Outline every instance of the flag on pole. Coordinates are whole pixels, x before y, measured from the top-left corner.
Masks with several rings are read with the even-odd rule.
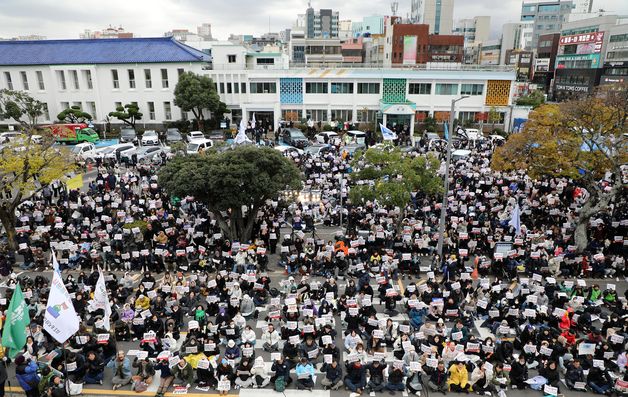
[[[447,123],[444,123],[444,136],[445,140],[446,140],[450,139],[447,137],[449,136],[448,125]]]
[[[56,257],[55,250],[53,249],[51,249],[52,262],[52,266],[54,271],[57,272],[59,271],[59,264]]]
[[[521,233],[520,213],[520,209],[518,204],[517,203],[511,214],[511,218],[508,224],[509,226],[514,227],[517,235]]]
[[[102,309],[104,310],[103,323],[104,323],[103,327],[108,331],[110,330],[110,318],[112,311],[110,303],[107,294],[105,280],[104,275],[99,267],[99,277],[95,286],[93,302],[93,307],[95,310]]]
[[[26,329],[30,323],[29,311],[25,301],[19,284],[17,284],[8,308],[6,312],[6,319],[4,325],[2,336],[2,346],[9,348],[9,357],[13,358],[22,350],[26,343]]]
[[[393,140],[397,139],[397,134],[385,126],[381,123],[380,124],[380,128],[383,138],[383,140]]]
[[[56,340],[60,343],[64,343],[68,339],[79,329],[80,320],[75,310],[70,296],[58,271],[54,271],[47,302],[47,306],[44,318],[44,329]]]
[[[252,118],[252,122],[251,120],[252,126],[252,128],[255,129],[256,127],[256,122],[255,113],[253,113]]]
[[[234,143],[237,144],[241,144],[250,141],[247,136],[246,133],[246,119],[242,118],[239,126],[239,130],[238,133],[234,139]]]

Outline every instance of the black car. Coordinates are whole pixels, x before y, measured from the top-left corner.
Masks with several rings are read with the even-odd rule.
[[[283,143],[298,148],[303,148],[309,145],[310,143],[301,130],[294,128],[288,128],[283,130],[282,135]]]
[[[137,135],[135,130],[131,128],[122,128],[120,132],[120,138],[119,142],[122,143],[137,143],[138,141]]]
[[[179,142],[184,142],[185,140],[181,133],[180,133],[178,129],[174,128],[168,128],[166,132],[166,142],[169,144]]]

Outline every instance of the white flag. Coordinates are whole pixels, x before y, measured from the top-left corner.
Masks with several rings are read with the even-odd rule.
[[[256,128],[256,124],[255,111],[252,116],[252,122],[251,120],[252,128],[254,129]]]
[[[234,143],[237,144],[245,143],[246,142],[250,142],[250,141],[246,134],[246,121],[242,117],[240,124],[238,133],[234,139]]]
[[[112,311],[106,290],[106,286],[104,276],[101,270],[99,268],[99,277],[96,284],[94,292],[93,304],[94,310],[103,309],[104,311],[104,315],[103,319],[104,327],[108,332],[110,329],[110,318]]]
[[[64,343],[68,339],[79,329],[80,320],[74,308],[69,294],[59,273],[54,271],[44,319],[44,329],[56,340],[60,343]]]
[[[55,250],[53,249],[51,249],[52,263],[52,265],[54,272],[58,272],[59,270],[59,264],[56,257]]]

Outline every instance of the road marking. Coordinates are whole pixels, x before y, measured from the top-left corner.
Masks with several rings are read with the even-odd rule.
[[[130,390],[118,390],[96,389],[89,389],[83,388],[82,395],[106,395],[129,396],[154,396],[154,392],[145,391],[140,393]],[[185,396],[190,397],[220,397],[220,394],[214,393],[186,393]],[[24,394],[24,390],[20,387],[14,386],[8,387],[7,385],[6,391],[13,393],[17,393]],[[168,392],[164,394],[167,397],[177,396],[181,396],[181,394],[173,394],[172,392]]]

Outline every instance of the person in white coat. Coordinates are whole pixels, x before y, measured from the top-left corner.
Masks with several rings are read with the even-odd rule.
[[[279,351],[279,342],[281,339],[279,332],[275,329],[273,324],[269,324],[267,330],[263,333],[262,338],[263,349],[268,352]]]

